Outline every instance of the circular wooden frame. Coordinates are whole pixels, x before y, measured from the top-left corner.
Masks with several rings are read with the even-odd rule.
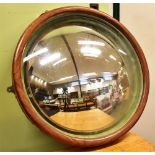
[[[143,111],[147,101],[149,90],[149,73],[147,63],[141,48],[131,33],[119,22],[113,18],[106,14],[93,9],[82,7],[63,7],[65,8],[61,8],[49,11],[43,14],[36,19],[31,24],[24,32],[20,39],[16,48],[15,55],[14,55],[12,72],[13,84],[15,88],[15,92],[17,99],[18,99],[21,106],[27,117],[38,127],[43,131],[49,135],[65,143],[76,146],[84,147],[88,147],[97,146],[103,144],[109,143],[117,139],[121,136],[128,132],[131,127],[137,122]],[[50,18],[55,16],[59,14],[65,13],[66,12],[76,12],[83,13],[99,17],[99,18],[103,19],[117,28],[130,42],[135,50],[140,62],[142,70],[143,76],[143,89],[141,99],[137,109],[130,120],[119,130],[111,134],[101,138],[91,139],[86,139],[71,137],[66,135],[51,127],[51,125],[44,121],[37,113],[34,109],[27,96],[24,87],[22,80],[22,76],[21,72],[22,66],[22,57],[25,45],[31,37],[32,32],[34,31],[45,22]]]

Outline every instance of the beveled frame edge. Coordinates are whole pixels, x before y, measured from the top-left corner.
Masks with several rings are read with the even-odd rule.
[[[107,14],[94,9],[83,7],[78,7],[74,6],[72,7],[64,7],[56,9],[46,12],[41,15],[29,25],[22,35],[17,45],[14,56],[13,61],[12,70],[12,74],[13,84],[15,88],[15,93],[20,105],[22,109],[26,115],[31,121],[34,124],[47,134],[52,137],[57,139],[58,140],[70,145],[82,147],[87,147],[98,146],[100,145],[109,143],[117,139],[129,131],[139,119],[145,107],[147,101],[149,90],[149,72],[147,64],[145,57],[141,48],[132,34],[119,22],[118,21]],[[119,130],[111,134],[101,138],[91,139],[74,138],[63,134],[47,123],[40,118],[37,113],[33,108],[28,99],[27,95],[26,95],[24,90],[24,86],[22,82],[22,77],[21,73],[22,65],[22,56],[24,48],[26,44],[30,38],[33,31],[41,25],[48,19],[53,16],[60,14],[65,12],[79,12],[96,16],[103,19],[108,22],[115,26],[115,27],[123,33],[130,42],[135,50],[140,62],[142,70],[143,76],[143,90],[141,99],[136,111],[133,115],[131,119]]]

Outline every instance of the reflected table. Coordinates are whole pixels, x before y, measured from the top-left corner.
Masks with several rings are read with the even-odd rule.
[[[104,126],[108,125],[110,123],[114,120],[111,116],[98,109],[92,109],[92,110],[76,112],[59,112],[49,118],[52,118],[50,119],[56,122],[59,122],[60,125],[66,128],[69,128],[73,130],[78,130],[82,131],[91,130],[96,130],[103,127]]]

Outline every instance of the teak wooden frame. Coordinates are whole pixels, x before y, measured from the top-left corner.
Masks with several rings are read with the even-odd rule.
[[[18,100],[21,106],[21,107],[28,118],[38,127],[43,131],[49,135],[65,143],[76,146],[83,147],[89,147],[96,146],[104,144],[109,143],[117,139],[129,131],[132,127],[137,121],[141,115],[143,111],[147,101],[149,90],[149,72],[146,60],[141,48],[134,37],[133,36],[122,24],[115,19],[108,15],[97,10],[83,7],[65,7],[57,9],[46,12],[40,16],[35,20],[29,26],[24,32],[19,41],[14,55],[12,72],[13,84],[14,88],[15,86],[15,93]],[[44,121],[37,113],[34,109],[27,96],[24,89],[24,85],[23,85],[21,72],[22,66],[22,55],[26,44],[29,40],[31,37],[32,32],[50,18],[56,15],[65,13],[66,12],[76,12],[93,15],[105,20],[113,25],[126,36],[126,37],[130,42],[135,50],[140,62],[142,70],[143,76],[143,90],[140,102],[136,111],[133,115],[132,117],[120,130],[101,138],[91,139],[74,138],[61,133],[49,124]]]

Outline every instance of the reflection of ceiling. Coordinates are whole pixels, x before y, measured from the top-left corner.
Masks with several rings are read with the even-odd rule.
[[[60,35],[61,35],[76,34],[81,32],[90,31],[92,30],[86,27],[78,26],[65,26],[62,28],[60,28],[53,31],[51,31],[46,35],[44,36],[44,40],[49,40],[51,38],[56,37]],[[95,33],[95,31],[92,32]]]
[[[41,49],[40,48],[45,48],[45,46],[48,50],[48,51],[34,57],[32,62],[32,60],[29,61],[31,64],[33,68],[33,74],[38,77],[48,82],[55,83],[63,83],[71,81],[76,81],[78,78],[76,69],[72,59],[71,56],[70,52],[72,52],[80,78],[95,77],[93,76],[101,77],[103,72],[118,72],[120,68],[120,65],[121,59],[117,52],[104,40],[96,35],[92,34],[91,31],[83,31],[81,32],[65,34],[64,36],[69,46],[69,49],[67,46],[62,36],[61,35],[45,39],[42,39],[36,46],[33,51],[37,51]],[[97,49],[102,52],[97,57],[87,56],[82,56],[85,54],[81,53],[81,48],[84,48],[89,50],[90,48],[95,49]],[[90,45],[78,44],[78,41],[82,41],[80,40],[89,41],[94,41],[103,43],[105,46],[94,45]],[[39,64],[43,60],[45,61],[44,65]],[[54,60],[54,55],[58,54],[57,55],[59,56],[55,59]],[[52,61],[48,63],[48,59]],[[39,48],[37,47],[39,43]],[[42,46],[40,46],[41,43]]]

